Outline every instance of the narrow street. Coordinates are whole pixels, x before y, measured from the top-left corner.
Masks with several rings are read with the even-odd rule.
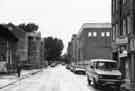
[[[54,68],[50,68],[46,69],[42,72],[35,75],[31,77],[20,81],[16,83],[15,84],[1,90],[0,91],[100,91],[98,90],[94,90],[94,88],[93,88],[89,86],[88,86],[86,78],[84,75],[76,75],[71,72],[68,70],[66,70],[64,66],[58,65],[60,66],[58,66]]]

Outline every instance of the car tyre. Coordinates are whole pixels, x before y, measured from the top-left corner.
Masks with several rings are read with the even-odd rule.
[[[91,82],[91,85],[95,88],[99,87],[98,86],[94,78]]]
[[[120,86],[116,86],[115,91],[120,91]]]

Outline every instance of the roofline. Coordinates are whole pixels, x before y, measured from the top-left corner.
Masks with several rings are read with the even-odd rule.
[[[79,30],[78,34],[82,34],[81,33],[85,27],[86,28],[97,29],[98,27],[98,29],[102,28],[111,29],[112,27],[111,23],[107,22],[109,23],[105,22],[107,23],[86,23],[82,24],[81,28]]]
[[[115,60],[109,59],[92,59],[89,61],[97,61],[101,60],[101,62],[117,62]]]
[[[111,28],[111,23],[84,23],[82,26],[82,28]]]

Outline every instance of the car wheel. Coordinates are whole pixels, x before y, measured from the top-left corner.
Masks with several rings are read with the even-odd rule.
[[[115,91],[120,91],[120,86],[116,86]]]
[[[91,82],[91,85],[95,88],[97,88],[98,87],[96,82],[94,78]]]

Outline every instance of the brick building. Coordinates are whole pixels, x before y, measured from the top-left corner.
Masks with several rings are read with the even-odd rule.
[[[112,0],[112,30],[113,34],[112,39],[113,43],[112,41],[113,55],[113,59],[117,59],[119,62],[120,69],[122,73],[122,77],[126,83],[128,83],[131,88],[134,88],[135,86],[135,54],[135,34],[134,30],[135,22],[135,15],[134,11],[135,5],[135,1],[133,0]]]
[[[111,37],[112,33],[111,35],[111,30],[112,28],[110,23],[86,23],[82,25],[78,34],[74,34],[73,33],[72,38],[68,45],[68,54],[72,63],[82,63],[82,60],[85,64],[88,60],[95,58],[107,58],[111,59],[112,57],[112,47],[111,42],[112,44],[111,39],[112,41]]]
[[[77,51],[78,55],[78,60],[83,60],[83,61],[95,58],[110,58],[112,57],[111,52],[112,51],[111,46],[111,24],[107,23],[87,23],[83,24],[78,34],[78,36],[79,44],[78,42],[79,47],[77,48],[78,52]]]

